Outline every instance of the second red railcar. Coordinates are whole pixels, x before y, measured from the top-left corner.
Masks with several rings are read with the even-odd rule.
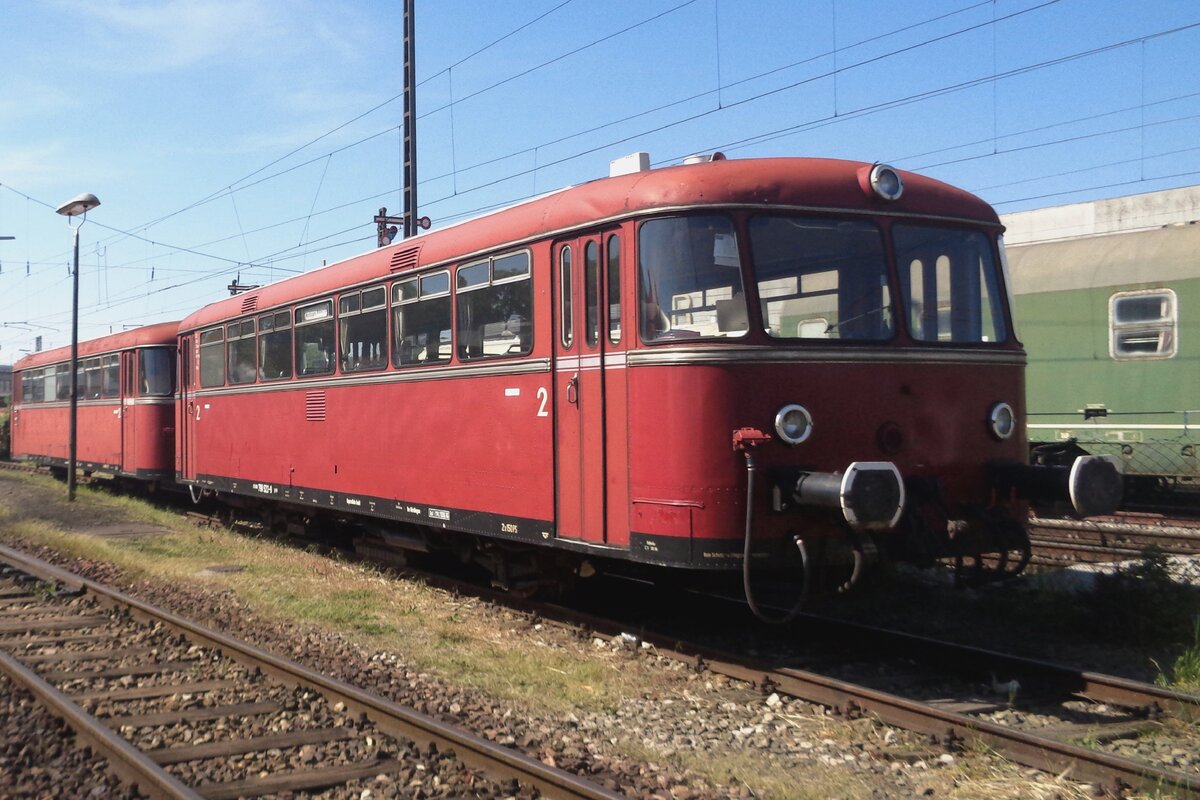
[[[177,321],[152,325],[80,343],[78,351],[77,394],[77,465],[86,472],[103,472],[125,478],[157,482],[174,480],[174,418]],[[70,347],[62,347],[24,357],[14,365],[14,406],[11,422],[13,456],[64,471],[69,457]]]

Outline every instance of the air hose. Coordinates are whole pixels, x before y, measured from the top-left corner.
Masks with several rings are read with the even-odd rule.
[[[751,562],[754,498],[755,460],[751,449],[743,449],[746,460],[747,477],[746,522],[744,536],[743,563],[742,567],[744,595],[751,611],[759,619],[769,624],[784,624],[795,618],[807,601],[812,580],[810,560],[803,540],[798,534],[793,538],[800,554],[804,578],[799,598],[791,609],[780,616],[771,616],[764,612],[754,599],[751,583]]]

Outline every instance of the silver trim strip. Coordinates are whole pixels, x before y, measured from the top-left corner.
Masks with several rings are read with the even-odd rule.
[[[801,348],[788,348],[753,346],[717,346],[713,347],[676,347],[634,351],[629,353],[627,360],[628,366],[674,366],[742,363],[760,364],[831,363],[919,363],[957,365],[1023,366],[1027,363],[1025,351],[984,351],[961,349],[934,349],[905,347]]]
[[[536,359],[507,363],[429,368],[371,373],[366,377],[359,375],[338,376],[318,380],[304,379],[201,389],[192,393],[192,397],[207,397],[272,392],[338,388],[352,386],[418,382],[470,377],[498,377],[529,374],[548,373],[552,370],[549,358]]]

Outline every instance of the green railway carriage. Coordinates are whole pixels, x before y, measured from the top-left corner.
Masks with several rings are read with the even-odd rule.
[[[1116,456],[1127,476],[1126,491],[1134,496],[1151,489],[1200,488],[1200,375],[1200,224],[1186,221],[1116,233],[1101,228],[1100,234],[1010,244],[1008,251],[1017,332],[1028,352],[1027,390],[1028,432],[1035,457],[1053,461],[1056,454],[1086,453]],[[1175,210],[1173,217],[1190,216],[1190,210]]]

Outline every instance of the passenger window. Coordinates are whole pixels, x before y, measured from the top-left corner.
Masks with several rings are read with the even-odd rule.
[[[328,300],[297,309],[295,320],[295,362],[299,377],[329,374],[334,371],[334,337],[335,333],[332,300]]]
[[[44,374],[43,370],[39,369],[28,372],[28,378],[31,391],[30,398],[30,402],[42,402],[44,399]]]
[[[70,397],[70,381],[69,376],[70,368],[70,364],[60,364],[55,368],[56,374],[55,397],[53,398],[59,401],[69,401]],[[47,395],[47,400],[53,399]]]
[[[528,250],[458,268],[457,275],[457,351],[459,358],[467,360],[529,354],[532,348],[532,288]]]
[[[98,399],[102,396],[101,363],[99,357],[86,360],[83,364],[84,374],[84,390],[83,397],[87,399]]]
[[[392,289],[393,315],[393,363],[398,366],[448,362],[452,351],[452,327],[449,271],[442,271],[394,283]]]
[[[43,375],[43,385],[44,383],[43,395],[44,401],[49,402],[56,400],[56,391],[57,373],[54,366],[44,368]]]
[[[1177,351],[1177,296],[1170,288],[1146,291],[1116,293],[1111,296],[1109,304],[1110,356],[1118,360],[1145,359],[1164,359],[1174,357]]]
[[[620,342],[621,334],[622,314],[620,288],[620,243],[618,235],[610,235],[607,241],[607,294],[609,321],[609,341],[615,344]]]
[[[211,387],[225,385],[224,331],[223,327],[210,330],[200,333],[200,387]]]
[[[383,369],[387,365],[386,346],[387,319],[386,314],[386,290],[383,286],[343,295],[339,300],[339,313],[341,360],[342,372],[366,371]]]
[[[254,383],[256,375],[255,323],[253,319],[233,323],[227,326],[228,382],[232,385]]]
[[[119,354],[104,356],[101,360],[101,395],[105,398],[118,398],[120,394],[120,377]]]
[[[258,355],[259,363],[259,379],[265,381],[270,381],[290,378],[292,374],[292,334],[291,315],[289,311],[282,311],[271,314],[266,314],[259,317]]]

